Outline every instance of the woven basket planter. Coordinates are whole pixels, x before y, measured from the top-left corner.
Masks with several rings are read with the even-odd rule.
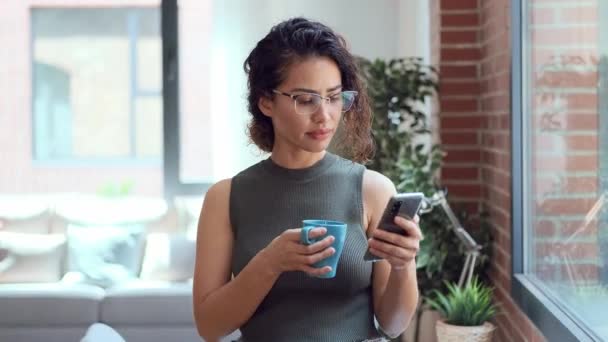
[[[486,322],[480,326],[460,326],[448,324],[441,320],[436,322],[436,330],[438,342],[461,342],[465,341],[470,342],[491,342],[495,327],[492,323]]]

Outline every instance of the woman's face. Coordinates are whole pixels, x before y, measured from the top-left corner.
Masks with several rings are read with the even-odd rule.
[[[292,98],[276,93],[273,100],[265,98],[260,99],[259,106],[263,113],[272,119],[275,134],[274,149],[285,149],[291,151],[321,152],[326,149],[335,133],[342,114],[339,108],[323,101],[317,110],[309,114],[302,114],[302,105],[297,112]],[[342,90],[340,69],[332,59],[325,57],[310,57],[294,63],[286,70],[286,79],[275,89],[281,92],[295,95],[306,93],[318,94],[326,98],[339,97]]]

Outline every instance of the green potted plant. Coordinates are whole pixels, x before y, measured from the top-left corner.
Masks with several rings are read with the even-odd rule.
[[[436,324],[436,328],[437,338],[439,342],[457,341],[463,341],[486,342],[491,341],[495,327],[490,321],[497,313],[497,307],[492,300],[492,289],[474,277],[469,283],[465,284],[462,288],[453,283],[446,284],[447,288],[447,293],[445,294],[438,290],[433,290],[435,298],[427,298],[428,304],[440,313],[442,319],[438,320]]]
[[[435,68],[424,64],[422,59],[413,57],[387,60],[376,59],[372,61],[359,57],[359,65],[370,96],[370,104],[373,112],[372,131],[376,147],[376,154],[366,167],[380,172],[392,180],[399,192],[421,191],[430,199],[438,190],[438,175],[445,155],[440,145],[434,142],[425,111],[425,102],[437,94],[439,74]],[[421,216],[420,226],[424,236],[416,262],[418,283],[422,299],[428,297],[433,289],[444,290],[444,281],[454,282],[458,280],[465,258],[464,250],[450,227],[449,221],[441,208],[434,208]],[[438,315],[431,312],[422,300],[411,326],[404,338],[408,341],[434,341],[434,321]],[[485,247],[489,240],[488,230],[480,230],[471,233],[477,242]],[[482,270],[487,261],[487,249],[483,248],[476,270]],[[471,222],[464,212],[457,212],[462,224]]]

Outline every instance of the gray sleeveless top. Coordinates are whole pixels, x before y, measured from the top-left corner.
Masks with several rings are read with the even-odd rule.
[[[374,322],[371,280],[372,264],[363,260],[367,244],[363,227],[362,180],[365,167],[327,152],[324,158],[311,167],[303,169],[288,169],[280,167],[269,158],[241,172],[232,179],[230,199],[230,219],[234,234],[234,246],[231,272],[236,276],[256,254],[286,229],[301,227],[302,219],[323,219],[343,221],[348,224],[347,235],[335,278],[329,279],[313,278],[302,272],[287,272],[282,274],[251,318],[241,329],[243,341],[359,341],[379,337]]]

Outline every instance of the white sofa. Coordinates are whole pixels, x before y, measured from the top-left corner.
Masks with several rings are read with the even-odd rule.
[[[90,326],[98,322],[104,323],[116,330],[126,342],[183,341],[202,341],[194,326],[192,310],[192,275],[196,218],[202,199],[165,204],[162,199],[149,200],[108,201],[79,196],[61,196],[61,200],[48,196],[38,197],[24,196],[0,196],[0,341],[31,342],[37,341],[56,342],[80,341]],[[135,223],[144,233],[135,240],[124,240],[130,243],[110,245],[116,250],[128,246],[139,249],[141,254],[135,275],[125,276],[128,271],[114,272],[111,283],[96,284],[69,268],[76,264],[73,259],[97,246],[89,245],[76,234],[70,233],[70,224],[89,225],[78,232],[101,246],[109,239],[102,234],[97,238],[94,234],[111,231],[100,227],[115,226],[120,223],[130,227]],[[96,268],[114,271],[123,266],[116,264],[95,264]],[[235,332],[222,341],[238,340],[239,333]],[[141,245],[132,241],[145,241]]]
[[[37,341],[56,342],[80,341],[89,326],[97,322],[105,323],[117,331],[126,342],[201,341],[193,322],[191,295],[191,288],[188,284],[142,285],[121,286],[105,290],[95,286],[85,284],[69,285],[57,283],[47,284],[0,284],[0,341],[15,342]],[[235,332],[222,341],[234,341],[238,339],[239,333]]]

